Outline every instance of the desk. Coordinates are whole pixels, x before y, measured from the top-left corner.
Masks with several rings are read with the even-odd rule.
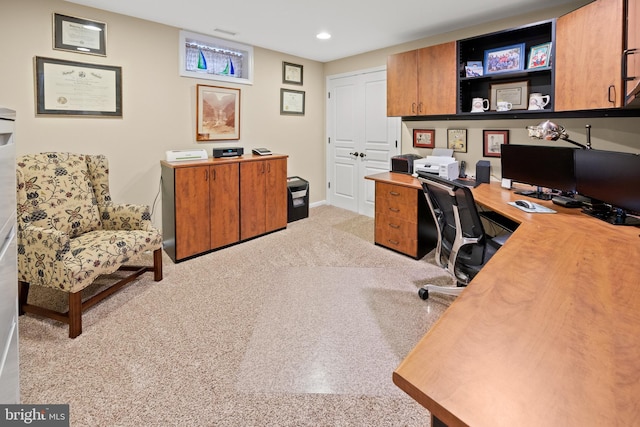
[[[433,425],[463,426],[628,426],[640,423],[640,244],[640,228],[614,226],[581,213],[579,209],[568,209],[543,201],[535,201],[558,210],[557,214],[528,214],[506,203],[521,197],[495,183],[481,185],[472,190],[477,203],[520,223],[517,230],[402,362],[393,374],[393,382],[431,412]]]

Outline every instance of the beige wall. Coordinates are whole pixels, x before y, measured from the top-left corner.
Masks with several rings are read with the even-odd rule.
[[[204,148],[210,153],[213,146],[243,146],[247,152],[254,147],[269,147],[272,151],[289,155],[288,174],[300,176],[310,181],[310,198],[312,202],[324,200],[325,175],[323,134],[324,130],[324,85],[323,64],[255,47],[254,85],[237,85],[178,76],[178,29],[57,0],[3,0],[0,18],[0,105],[15,109],[18,115],[16,137],[18,154],[46,151],[64,151],[106,154],[110,161],[112,197],[118,202],[152,204],[159,190],[160,160],[165,159],[165,150],[178,149]],[[109,65],[121,66],[123,71],[123,118],[56,117],[35,115],[33,62],[35,56]],[[195,125],[196,83],[241,88],[241,140],[204,144],[195,142]],[[52,50],[52,16],[54,12],[107,22],[107,57]],[[280,116],[279,100],[282,78],[282,60],[304,65],[304,86],[285,86],[306,92],[305,116]],[[154,223],[160,225],[161,206],[158,200],[153,217]]]
[[[483,129],[509,129],[510,143],[521,144],[533,144],[540,143],[529,139],[525,126],[537,124],[546,118],[537,116],[535,120],[479,120],[402,122],[402,153],[416,153],[422,156],[428,155],[432,150],[414,148],[412,143],[413,129],[436,129],[436,147],[447,147],[447,128],[458,128],[467,129],[468,137],[468,153],[455,153],[456,159],[467,161],[469,173],[475,173],[475,165],[478,160],[490,160],[492,167],[492,175],[500,178],[500,158],[483,158]],[[571,4],[516,18],[466,28],[422,39],[417,41],[366,53],[325,64],[325,75],[330,75],[346,73],[354,70],[385,66],[387,55],[503,30],[561,16],[593,0],[579,0]],[[571,139],[581,143],[585,143],[586,135],[585,125],[592,124],[592,142],[594,148],[631,152],[640,152],[640,117],[628,118],[566,119],[554,119],[554,121],[566,127]],[[559,145],[572,146],[558,141]]]

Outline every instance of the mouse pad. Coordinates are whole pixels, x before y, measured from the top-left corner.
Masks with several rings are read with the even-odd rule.
[[[519,209],[529,213],[556,213],[556,211],[552,209],[546,207],[533,202],[531,203],[534,205],[534,209],[531,209],[517,205],[515,202],[508,202],[508,204],[513,206]]]

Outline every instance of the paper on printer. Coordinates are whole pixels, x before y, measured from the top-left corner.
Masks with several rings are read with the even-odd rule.
[[[440,177],[450,180],[458,178],[459,172],[459,164],[453,156],[453,149],[439,148],[435,148],[432,153],[433,154],[423,158],[414,160],[414,172],[418,172],[421,171],[436,174]]]

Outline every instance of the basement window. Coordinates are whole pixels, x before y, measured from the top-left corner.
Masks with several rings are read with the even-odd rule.
[[[243,84],[253,84],[253,47],[230,41],[180,30],[180,75],[186,77],[215,80]]]

